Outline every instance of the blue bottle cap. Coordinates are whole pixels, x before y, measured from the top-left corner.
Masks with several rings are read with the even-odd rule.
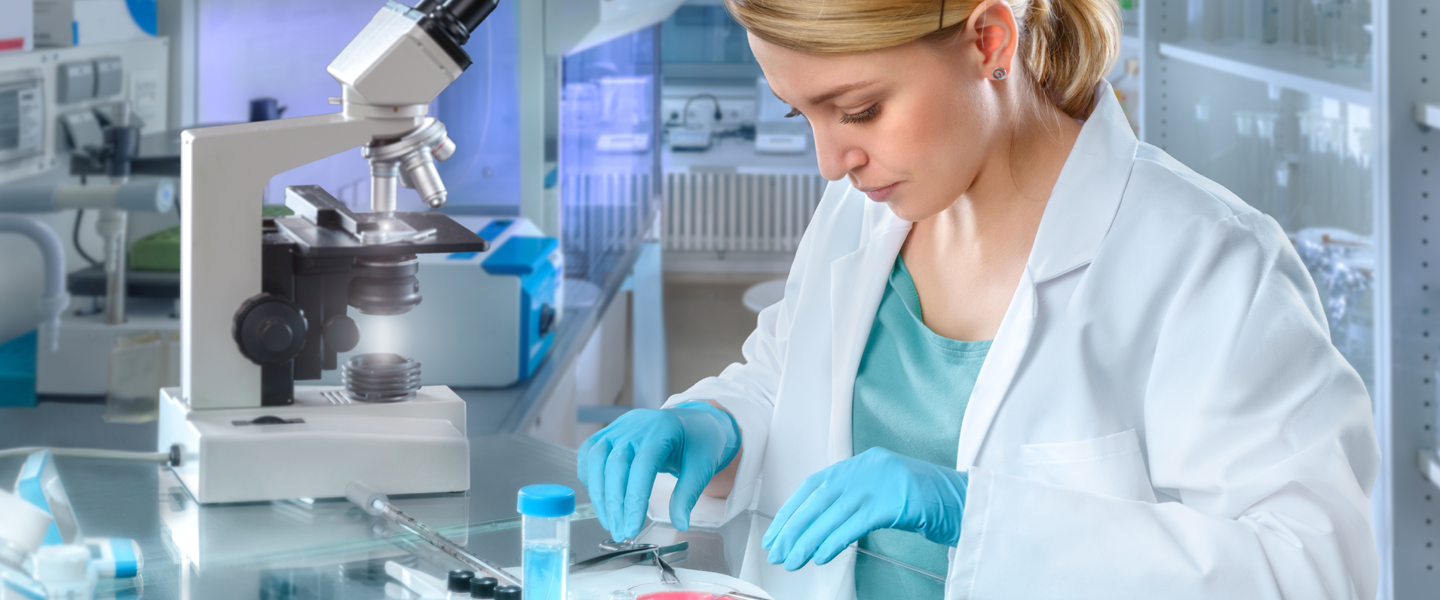
[[[559,517],[571,515],[575,510],[575,495],[572,489],[563,485],[549,484],[541,484],[522,487],[518,494],[518,511],[523,515],[541,517]]]

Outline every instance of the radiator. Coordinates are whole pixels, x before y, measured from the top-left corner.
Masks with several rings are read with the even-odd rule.
[[[654,221],[658,202],[652,186],[652,177],[647,173],[589,173],[566,175],[560,182],[561,204],[561,225],[566,252],[566,276],[592,279],[606,272],[608,260],[622,255],[640,241]]]
[[[764,174],[697,172],[673,172],[664,175],[665,210],[662,215],[664,249],[673,251],[722,252],[793,253],[798,247],[802,235],[824,191],[827,181],[818,174]]]

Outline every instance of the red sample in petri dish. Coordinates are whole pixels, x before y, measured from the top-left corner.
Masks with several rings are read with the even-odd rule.
[[[638,596],[637,600],[716,600],[723,597],[711,592],[699,591],[664,591],[660,592],[648,593]]]

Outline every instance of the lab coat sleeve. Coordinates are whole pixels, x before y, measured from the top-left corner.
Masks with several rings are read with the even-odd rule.
[[[666,407],[689,401],[708,400],[716,402],[732,415],[741,432],[741,451],[734,486],[729,496],[723,499],[703,494],[691,514],[691,525],[703,527],[718,527],[751,507],[756,492],[774,408],[774,400],[779,383],[780,361],[776,332],[787,302],[782,301],[761,311],[756,329],[747,339],[742,348],[744,362],[731,364],[719,376],[703,379],[686,391],[671,397],[666,403]],[[657,478],[648,510],[652,519],[669,522],[669,498],[676,482],[674,475],[662,474]]]
[[[704,400],[716,402],[733,416],[741,432],[742,453],[731,493],[723,499],[703,494],[691,514],[691,525],[703,527],[718,527],[751,507],[757,493],[783,367],[785,349],[805,268],[814,250],[816,233],[811,227],[803,236],[785,287],[784,299],[759,313],[756,328],[742,346],[743,362],[731,364],[720,375],[703,379],[686,391],[671,397],[665,404],[666,408],[685,402]],[[676,481],[674,475],[662,474],[656,480],[649,506],[649,514],[652,519],[669,522],[669,500]],[[820,210],[832,209],[839,200],[832,198],[833,189],[828,189]]]
[[[1144,398],[1146,447],[1152,486],[1173,489],[1180,502],[1153,503],[1116,498],[979,468],[972,469],[962,536],[951,567],[948,598],[1209,598],[1286,599],[1373,598],[1377,592],[1378,557],[1369,522],[1369,493],[1379,469],[1379,455],[1367,393],[1359,377],[1331,343],[1312,281],[1277,225],[1262,214],[1247,212],[1218,221],[1198,242],[1163,319]]]

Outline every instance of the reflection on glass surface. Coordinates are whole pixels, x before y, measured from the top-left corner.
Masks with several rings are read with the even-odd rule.
[[[651,27],[565,58],[563,64],[563,87],[560,110],[560,136],[557,181],[560,196],[562,240],[567,278],[601,286],[617,261],[624,257],[650,228],[658,208],[656,101],[657,59],[657,30]]]
[[[1369,107],[1241,79],[1172,61],[1172,97],[1192,98],[1190,107],[1172,106],[1170,138],[1187,140],[1182,144],[1169,144],[1168,151],[1187,166],[1231,190],[1244,201],[1275,219],[1288,235],[1316,283],[1329,322],[1332,341],[1370,385],[1374,379],[1373,289],[1375,285],[1374,205],[1374,116]]]
[[[97,597],[227,599],[378,599],[391,597],[384,575],[385,563],[391,560],[442,578],[448,570],[462,567],[452,559],[414,544],[418,537],[395,534],[374,518],[342,499],[197,505],[166,467],[152,464],[61,457],[55,463],[86,535],[135,539],[144,557],[140,577],[100,581]],[[572,521],[572,547],[577,561],[601,554],[599,543],[609,536],[597,522],[584,489],[575,478],[575,453],[523,435],[471,437],[472,486],[468,493],[398,496],[390,498],[398,507],[476,553],[503,565],[520,565],[519,519],[514,507],[518,488],[537,483],[562,483],[577,490],[577,511]],[[25,457],[0,458],[0,477],[18,473]]]
[[[443,91],[435,100],[434,115],[446,125],[448,134],[457,146],[455,155],[436,166],[449,191],[448,203],[455,206],[496,205],[518,206],[520,192],[519,113],[516,70],[518,62],[516,3],[501,2],[492,14],[471,37],[465,48],[473,62],[464,74]]]
[[[674,85],[677,79],[697,79],[713,83],[718,79],[728,79],[752,82],[762,73],[750,49],[745,29],[733,20],[724,6],[717,3],[713,5],[682,5],[661,25],[662,68],[667,84]]]

